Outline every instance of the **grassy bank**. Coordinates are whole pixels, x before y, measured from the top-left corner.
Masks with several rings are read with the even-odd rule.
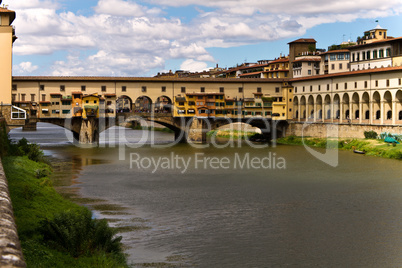
[[[378,139],[329,139],[309,137],[303,137],[290,136],[288,137],[276,139],[278,144],[303,145],[303,140],[306,145],[319,148],[326,148],[328,143],[328,148],[336,148],[353,151],[355,149],[360,151],[364,151],[366,155],[377,156],[387,158],[398,159],[402,159],[402,144],[397,144],[395,147],[390,144]]]
[[[3,158],[3,165],[7,177],[19,236],[23,250],[24,257],[28,267],[127,267],[124,256],[121,252],[119,239],[100,237],[94,233],[102,231],[102,236],[115,236],[116,232],[107,226],[105,221],[92,219],[90,211],[86,208],[73,203],[61,197],[54,189],[48,176],[51,172],[50,166],[44,163],[40,163],[30,160],[25,156],[9,156]],[[111,243],[115,248],[113,249],[98,239],[110,240],[106,243]]]

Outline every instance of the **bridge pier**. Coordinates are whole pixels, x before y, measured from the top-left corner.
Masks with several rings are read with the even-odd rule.
[[[80,129],[79,134],[79,143],[87,144],[94,143],[99,143],[99,120],[96,118],[91,118],[90,116],[90,118],[82,120]]]
[[[187,132],[187,142],[192,143],[206,143],[206,135],[209,130],[207,126],[207,123],[202,119],[194,117],[191,122],[190,126]]]

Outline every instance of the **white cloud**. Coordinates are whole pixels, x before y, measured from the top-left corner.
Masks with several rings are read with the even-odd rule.
[[[54,63],[52,67],[53,74],[78,75],[142,75],[155,68],[165,69],[164,63],[171,59],[184,59],[182,67],[201,69],[207,66],[207,62],[216,62],[207,49],[213,47],[229,47],[301,36],[310,28],[324,23],[341,22],[349,22],[359,18],[378,18],[399,14],[402,10],[402,0],[388,0],[379,5],[378,0],[339,0],[324,3],[320,0],[303,1],[299,0],[268,1],[254,0],[205,0],[201,2],[197,0],[153,0],[142,5],[133,0],[98,0],[93,8],[94,14],[83,16],[71,12],[59,11],[61,0],[12,0],[9,8],[17,11],[17,18],[14,23],[19,38],[14,45],[14,54],[19,55],[53,55],[59,51],[66,51],[69,57]],[[166,7],[180,7],[194,4],[200,15],[190,19],[179,19],[169,14]],[[209,12],[203,12],[204,7]]]
[[[180,67],[181,70],[195,72],[200,72],[209,69],[207,63],[193,60],[194,59],[188,59],[183,62]]]
[[[37,66],[32,64],[32,62],[21,62],[20,64],[16,65],[13,66],[13,73],[17,75],[26,75],[31,73],[35,71],[40,67]]]

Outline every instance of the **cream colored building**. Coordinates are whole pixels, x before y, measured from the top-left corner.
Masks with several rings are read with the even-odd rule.
[[[4,7],[0,7],[0,57],[1,61],[0,68],[0,102],[4,104],[11,104],[12,101],[10,93],[12,85],[12,46],[14,41],[16,40],[15,31],[12,25],[11,25],[15,18],[15,12]]]

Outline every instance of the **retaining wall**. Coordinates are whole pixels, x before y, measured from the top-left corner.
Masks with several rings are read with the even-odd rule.
[[[291,122],[286,132],[286,136],[292,136],[290,135],[301,136],[309,136],[323,138],[328,137],[351,138],[364,138],[364,131],[374,131],[379,134],[383,132],[389,132],[395,134],[402,134],[402,126],[394,126],[372,125],[364,125],[342,124],[315,123]]]
[[[8,185],[1,160],[0,158],[0,267],[26,267],[26,264],[24,260],[17,232],[16,224],[15,224],[12,205],[8,189]]]

